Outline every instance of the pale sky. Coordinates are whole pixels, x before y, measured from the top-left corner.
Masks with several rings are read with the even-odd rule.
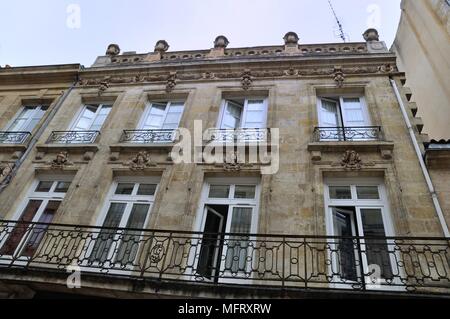
[[[73,63],[80,63],[89,67],[97,56],[104,54],[109,43],[118,43],[122,51],[135,51],[143,53],[152,51],[157,40],[164,39],[171,45],[169,51],[207,49],[212,47],[214,38],[223,33],[230,41],[229,47],[243,47],[284,44],[282,38],[287,31],[295,31],[303,44],[341,42],[336,33],[336,24],[327,0],[132,0],[125,1],[104,0],[0,0],[0,65],[22,66]],[[380,38],[390,47],[394,39],[400,15],[400,0],[331,0],[351,42],[363,41],[362,34],[368,27],[378,27]]]

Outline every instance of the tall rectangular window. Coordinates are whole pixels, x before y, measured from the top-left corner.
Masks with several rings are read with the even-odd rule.
[[[6,240],[0,243],[0,255],[8,256],[27,257],[32,257],[35,253],[44,238],[48,226],[46,225],[52,222],[63,199],[71,183],[69,178],[55,180],[47,179],[42,179],[35,183],[29,193],[28,197],[18,218],[18,223],[14,226]],[[43,224],[33,225],[30,223],[41,223]]]
[[[38,105],[36,106],[24,106],[15,117],[13,121],[6,129],[6,131],[13,132],[32,132],[36,126],[40,121],[49,107],[45,105]]]
[[[154,102],[148,105],[144,113],[139,129],[144,130],[173,130],[178,128],[184,108],[184,102],[178,101],[170,101],[168,102]]]
[[[370,117],[363,97],[344,97],[329,98],[324,98],[326,97],[319,98],[318,106],[319,126],[324,127],[329,127],[333,128],[340,127],[366,127],[371,125]]]
[[[80,114],[73,125],[71,129],[74,131],[100,131],[110,112],[112,108],[112,105],[106,104],[93,104],[89,105],[85,105],[82,110]]]
[[[393,277],[393,270],[392,266],[395,262],[392,251],[389,247],[389,241],[385,237],[393,235],[393,229],[388,212],[388,203],[383,183],[376,180],[371,181],[359,180],[352,181],[344,180],[327,180],[326,192],[328,235],[339,237],[330,241],[330,252],[333,262],[331,266],[332,275],[338,277],[341,284],[347,281],[356,282],[363,282],[361,268],[365,274],[374,267],[380,269],[380,280],[390,281]],[[356,239],[351,237],[361,237]]]
[[[100,225],[105,228],[101,229],[98,235],[95,239],[95,243],[90,253],[90,262],[94,264],[99,264],[103,265],[108,262],[113,263],[122,267],[132,266],[137,255],[139,249],[142,232],[146,225],[150,214],[158,184],[156,180],[148,181],[136,181],[120,179],[114,182],[106,207],[106,214],[101,218]],[[122,231],[116,231],[121,227]]]
[[[226,280],[226,278],[239,278],[249,272],[251,267],[251,241],[250,234],[255,233],[258,216],[259,180],[255,179],[243,180],[211,179],[204,185],[203,197],[199,219],[201,220],[199,231],[205,234],[199,239],[196,261],[196,274],[210,281]]]
[[[224,101],[219,121],[218,127],[221,129],[257,129],[266,128],[267,116],[267,99],[260,99],[256,98],[254,99],[229,99]]]

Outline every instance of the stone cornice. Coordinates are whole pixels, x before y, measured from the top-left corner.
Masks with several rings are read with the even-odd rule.
[[[338,82],[344,81],[346,76],[364,76],[368,75],[383,76],[397,74],[396,59],[394,54],[386,54],[367,55],[361,56],[317,57],[273,57],[253,59],[242,59],[232,62],[225,60],[211,61],[207,63],[199,61],[174,64],[156,64],[94,68],[85,69],[80,72],[80,87],[98,87],[99,91],[105,91],[108,87],[116,85],[129,85],[147,83],[159,83],[166,84],[167,91],[171,91],[179,82],[192,81],[240,80],[245,90],[252,86],[252,81],[258,79],[277,79],[281,78],[290,79],[325,77],[331,78]]]
[[[0,86],[6,85],[35,84],[64,83],[72,83],[77,81],[79,72],[81,68],[80,64],[66,64],[62,65],[35,66],[23,67],[16,67],[0,68]]]

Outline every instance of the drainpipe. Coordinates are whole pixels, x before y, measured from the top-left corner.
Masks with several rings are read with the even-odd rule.
[[[424,176],[430,193],[432,198],[433,203],[445,237],[450,239],[450,233],[439,202],[437,194],[434,187],[430,176],[427,168],[424,161],[421,150],[418,143],[413,127],[411,123],[407,112],[402,100],[397,86],[394,80],[390,79],[391,84],[394,90],[396,97],[398,101],[406,124],[413,144]]]
[[[78,74],[77,79],[64,93],[59,99],[54,108],[50,112],[46,118],[43,123],[32,137],[32,138],[28,145],[26,150],[22,156],[15,162],[12,170],[9,175],[0,185],[0,193],[2,193],[4,189],[8,186],[16,174],[18,170],[28,156],[34,148],[38,141],[49,124],[53,119],[57,111],[59,110],[66,99],[78,82]]]

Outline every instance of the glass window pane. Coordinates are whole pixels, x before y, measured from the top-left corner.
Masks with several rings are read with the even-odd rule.
[[[35,191],[38,192],[49,192],[54,182],[52,181],[40,181]]]
[[[263,111],[264,107],[264,101],[262,100],[249,100],[248,102],[248,106],[247,106],[249,111]]]
[[[40,118],[33,118],[24,128],[23,130],[26,132],[32,132],[39,122],[40,120]]]
[[[138,251],[140,238],[142,231],[130,230],[131,229],[140,229],[144,228],[144,224],[150,207],[150,205],[146,204],[134,204],[129,218],[126,226],[127,230],[125,230],[122,236],[117,253],[117,258],[116,256],[115,262],[119,263],[123,266],[128,264],[131,265],[134,263],[135,258]]]
[[[246,271],[248,264],[247,258],[248,256],[249,241],[247,236],[230,236],[227,247],[226,260],[226,270],[235,273],[241,271]],[[245,235],[251,233],[252,208],[246,208],[237,207],[233,208],[230,232],[232,233],[236,233]]]
[[[237,199],[253,199],[255,198],[256,186],[252,185],[236,185],[235,190],[234,198]]]
[[[357,280],[357,265],[355,255],[356,253],[353,240],[350,238],[340,238],[334,240],[337,255],[336,258],[336,269],[333,269],[333,273],[339,273],[342,278],[345,279],[355,281]],[[343,237],[352,237],[356,235],[353,230],[355,226],[353,220],[354,213],[356,212],[339,208],[333,208],[333,218],[334,236]]]
[[[181,113],[168,113],[164,124],[178,124],[181,116]]]
[[[101,115],[105,115],[105,116],[109,115],[110,112],[112,108],[112,105],[103,105],[100,110],[99,113]]]
[[[139,187],[137,194],[138,195],[147,195],[152,196],[155,194],[157,186],[156,184],[140,184]]]
[[[70,188],[71,182],[58,182],[57,187],[56,185],[55,192],[58,193],[67,193],[69,186]]]
[[[230,186],[228,185],[211,185],[210,188],[209,194],[209,198],[229,198]]]
[[[90,129],[91,130],[96,131],[100,131],[105,121],[106,121],[107,115],[98,115],[95,119]]]
[[[43,201],[41,200],[30,200],[27,205],[19,219],[21,223],[17,224],[11,232],[7,240],[3,245],[0,250],[0,255],[13,255],[21,241],[23,237],[26,233],[28,229],[29,224],[33,219],[36,213],[40,207]]]
[[[80,118],[78,122],[74,128],[74,130],[79,131],[85,130],[89,130],[91,121],[91,119],[88,119],[83,117],[81,118]]]
[[[32,257],[38,249],[48,227],[48,225],[36,225],[28,238],[28,239],[20,256]],[[45,209],[37,222],[46,224],[51,223],[60,205],[61,201],[49,201]]]
[[[116,190],[115,194],[120,195],[131,195],[133,191],[134,185],[136,184],[132,183],[119,183],[116,189]]]
[[[358,186],[357,189],[357,193],[358,199],[380,199],[378,188],[377,186]]]
[[[107,259],[112,245],[115,240],[116,231],[112,229],[108,229],[102,228],[95,239],[95,244],[92,250],[89,258],[91,262],[105,262]],[[126,205],[125,203],[111,203],[107,215],[103,224],[103,227],[115,228],[119,227]]]
[[[233,102],[228,102],[226,107],[225,112],[223,119],[221,128],[224,129],[234,129],[239,127],[240,125],[241,119],[241,115],[243,107],[242,105],[237,104]]]
[[[372,237],[365,240],[367,260],[369,266],[378,266],[381,271],[381,278],[393,278],[391,263],[389,255],[389,249],[385,238],[386,236],[381,209],[361,209],[361,213],[364,235],[366,237]],[[372,239],[377,237],[381,239]]]
[[[167,104],[159,104],[153,103],[151,106],[150,114],[155,115],[164,115]]]
[[[329,187],[330,197],[332,199],[352,199],[351,191],[350,186],[331,186]]]

